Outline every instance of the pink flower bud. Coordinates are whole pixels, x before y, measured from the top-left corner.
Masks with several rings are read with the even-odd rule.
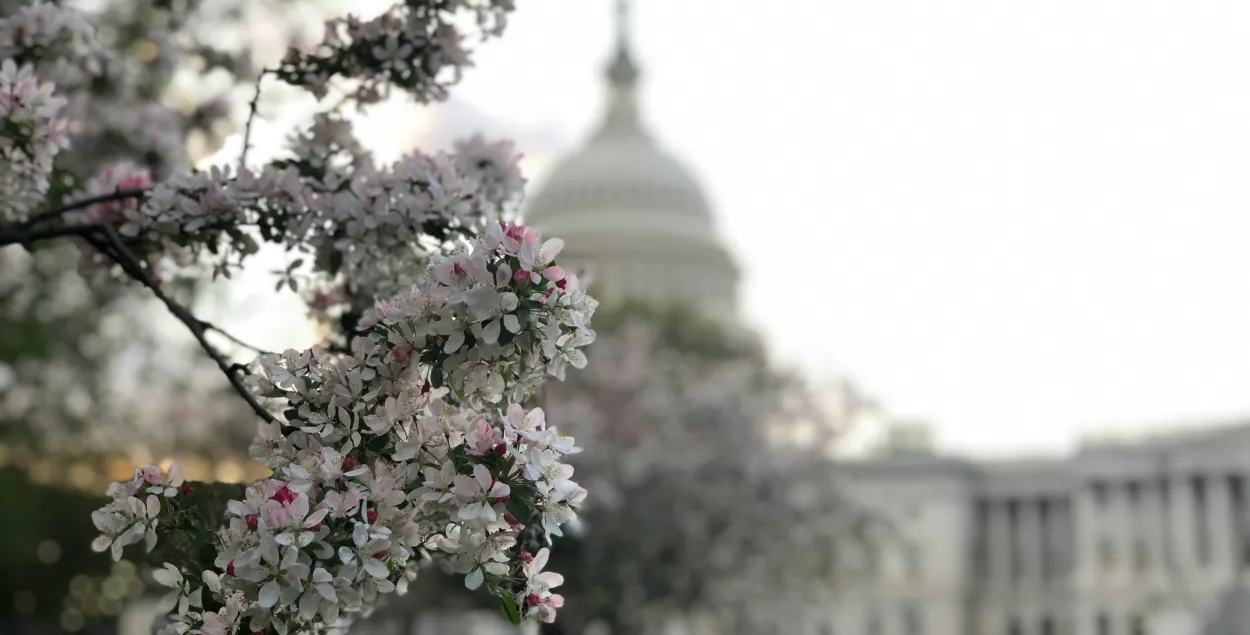
[[[552,281],[558,283],[566,278],[567,274],[563,268],[558,266],[550,266],[543,270],[543,276]]]

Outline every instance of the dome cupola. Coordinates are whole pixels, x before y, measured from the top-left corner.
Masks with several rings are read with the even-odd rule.
[[[643,124],[637,98],[640,74],[630,43],[626,0],[617,0],[616,47],[606,71],[609,93],[605,111],[597,127],[581,148],[558,162],[522,212],[526,223],[565,240],[562,260],[571,267],[585,269],[592,278],[591,292],[604,301],[630,300],[690,303],[707,308],[715,315],[730,316],[736,313],[737,266],[717,240],[712,211],[700,185],[687,169],[659,146]]]

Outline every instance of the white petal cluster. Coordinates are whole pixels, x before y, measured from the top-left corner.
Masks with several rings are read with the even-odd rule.
[[[461,170],[478,181],[480,187],[490,201],[508,201],[516,195],[521,193],[526,182],[519,167],[520,157],[512,140],[489,141],[479,132],[469,139],[458,141],[454,146],[458,163]]]
[[[157,543],[157,530],[162,510],[161,498],[172,499],[180,494],[190,493],[191,489],[184,485],[184,478],[180,467],[175,462],[168,472],[154,465],[137,469],[132,480],[125,483],[113,483],[107,490],[112,502],[92,514],[92,520],[101,534],[91,545],[95,551],[110,550],[114,560],[120,559],[123,549],[128,545],[144,541],[149,552]]]
[[[56,66],[47,77],[56,77],[58,84],[69,82],[76,83],[83,78],[100,73],[102,61],[106,55],[105,49],[96,38],[94,26],[83,13],[48,2],[36,1],[19,9],[11,15],[0,21],[0,59],[12,59],[27,63],[46,60]]]
[[[563,458],[580,449],[546,422],[543,411],[519,406],[547,378],[586,364],[582,348],[595,339],[588,323],[598,304],[555,260],[563,245],[522,226],[496,222],[505,207],[519,202],[523,185],[513,145],[474,137],[452,153],[414,154],[378,167],[337,114],[324,113],[293,139],[291,156],[262,167],[182,173],[155,182],[145,166],[117,161],[85,181],[83,197],[117,196],[70,205],[49,194],[51,175],[74,171],[53,162],[69,140],[120,132],[129,148],[155,149],[172,160],[145,165],[158,174],[176,162],[183,121],[119,88],[117,99],[88,121],[79,110],[94,97],[87,86],[124,75],[81,13],[40,2],[0,22],[0,222],[23,221],[41,206],[50,211],[20,230],[83,223],[112,225],[121,239],[109,253],[132,254],[159,285],[159,267],[206,262],[226,276],[268,241],[299,255],[282,280],[295,290],[297,274],[356,321],[341,326],[343,345],[261,357],[251,387],[283,412],[259,429],[252,453],[274,472],[228,503],[223,521],[204,528],[203,512],[214,496],[195,497],[179,468],[141,467],[132,480],[109,487],[110,502],[92,515],[101,534],[92,547],[120,559],[126,547],[142,542],[170,560],[153,577],[172,590],[165,606],[175,616],[168,630],[179,635],[318,634],[371,608],[379,595],[405,588],[420,559],[433,557],[501,600],[509,615],[551,621],[564,599],[551,592],[563,579],[545,568],[549,552],[527,546],[558,536],[586,497]],[[482,36],[498,35],[514,0],[411,0],[369,20],[348,17],[327,23],[324,42],[311,52],[291,52],[273,74],[322,98],[332,78],[360,104],[373,103],[397,87],[423,102],[442,99],[470,61],[459,13],[473,13]],[[176,37],[154,32],[154,38],[176,53]]]
[[[360,82],[352,95],[359,103],[373,103],[386,96],[392,87],[403,89],[419,102],[427,103],[444,100],[450,86],[458,82],[465,68],[471,65],[470,56],[457,22],[457,13],[464,8],[474,12],[483,36],[500,34],[506,22],[506,14],[515,8],[513,0],[456,1],[428,3],[398,3],[377,17],[365,20],[352,16],[327,21],[324,38],[314,53],[290,52],[277,70],[277,75],[288,83],[303,87],[319,99],[328,93],[330,80],[336,77],[352,79]]]
[[[237,174],[227,167],[176,176],[153,187],[141,206],[117,205],[119,233],[137,241],[150,241],[147,251],[166,252],[181,244],[195,255],[211,258],[218,272],[227,273],[257,251],[261,241],[275,242],[311,256],[314,273],[326,284],[339,280],[350,284],[353,297],[389,297],[410,286],[429,259],[429,252],[420,246],[430,235],[445,240],[481,231],[489,212],[518,197],[524,180],[503,183],[486,181],[460,167],[465,163],[455,155],[414,153],[380,170],[364,164],[369,159],[347,141],[341,121],[320,117],[308,134],[299,138],[296,159]],[[356,170],[337,170],[343,161],[358,163]]]
[[[184,582],[194,574],[171,567],[164,576],[178,589],[176,631],[215,629],[313,633],[368,609],[380,595],[405,587],[421,556],[433,556],[464,576],[466,586],[504,598],[519,614],[550,622],[564,599],[550,592],[563,578],[545,570],[546,549],[534,555],[519,550],[518,539],[529,525],[545,536],[558,535],[586,497],[563,458],[581,450],[547,423],[543,411],[518,405],[542,379],[586,360],[579,348],[595,339],[587,324],[597,305],[554,261],[562,245],[557,239],[541,243],[536,232],[518,225],[491,224],[483,234],[449,255],[434,257],[419,285],[369,311],[349,354],[332,355],[317,349],[261,357],[262,375],[253,380],[258,393],[286,401],[283,420],[261,425],[252,452],[273,471],[273,478],[249,486],[243,500],[230,501],[212,571],[196,575],[204,584]],[[144,486],[157,496],[177,494],[176,484],[147,467],[129,484],[115,484],[116,502],[98,514],[103,536],[97,547],[120,549],[157,530],[161,507],[145,506],[136,496]],[[196,607],[229,607],[210,612]]]
[[[19,66],[10,58],[0,62],[0,221],[22,221],[30,209],[38,204],[47,193],[55,157],[68,143],[67,122],[59,116],[66,100],[53,95],[54,85],[40,82],[29,65]]]

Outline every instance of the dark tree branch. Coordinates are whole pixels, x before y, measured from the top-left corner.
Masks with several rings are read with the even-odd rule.
[[[222,332],[192,315],[189,310],[169,297],[142,267],[132,252],[127,248],[114,228],[108,225],[81,225],[79,233],[91,244],[119,265],[127,275],[149,288],[174,316],[185,325],[203,349],[225,375],[235,390],[261,419],[271,423],[277,420],[250,392],[240,377],[237,366],[233,364],[208,341],[205,334],[210,328]]]
[[[247,343],[243,341],[221,328],[207,321],[199,320],[206,330],[216,332],[238,346],[245,348],[262,355],[271,354],[271,352]]]
[[[37,214],[17,225],[17,229],[27,229],[43,222],[57,218],[68,212],[77,210],[101,203],[131,198],[136,198],[145,194],[147,189],[135,189],[119,190],[109,193],[83,199]]]
[[[256,81],[253,97],[249,105],[249,114],[245,126],[243,142],[243,147],[241,153],[238,170],[241,174],[246,168],[247,155],[250,149],[250,142],[252,131],[254,121],[258,114],[259,101],[262,92],[261,88],[261,84],[264,78],[270,71],[267,69],[261,72]]]
[[[264,421],[273,423],[276,419],[248,390],[240,378],[240,371],[246,373],[246,366],[233,364],[207,340],[206,333],[212,331],[220,334],[235,344],[262,354],[267,351],[246,343],[222,329],[193,315],[188,309],[169,297],[151,277],[125,243],[114,227],[104,224],[76,224],[39,228],[40,223],[57,218],[66,213],[101,203],[143,196],[147,189],[128,189],[83,199],[38,214],[22,222],[7,226],[0,226],[0,247],[15,244],[29,245],[47,239],[72,236],[81,237],[120,266],[127,275],[150,289],[172,314],[184,324],[204,350],[226,376],[235,390]]]

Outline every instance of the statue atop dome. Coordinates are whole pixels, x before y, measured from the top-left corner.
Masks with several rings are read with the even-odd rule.
[[[637,66],[633,61],[629,23],[630,17],[630,0],[616,0],[615,24],[616,30],[615,55],[608,67],[608,78],[613,87],[627,87],[631,88],[636,84],[639,73]]]

